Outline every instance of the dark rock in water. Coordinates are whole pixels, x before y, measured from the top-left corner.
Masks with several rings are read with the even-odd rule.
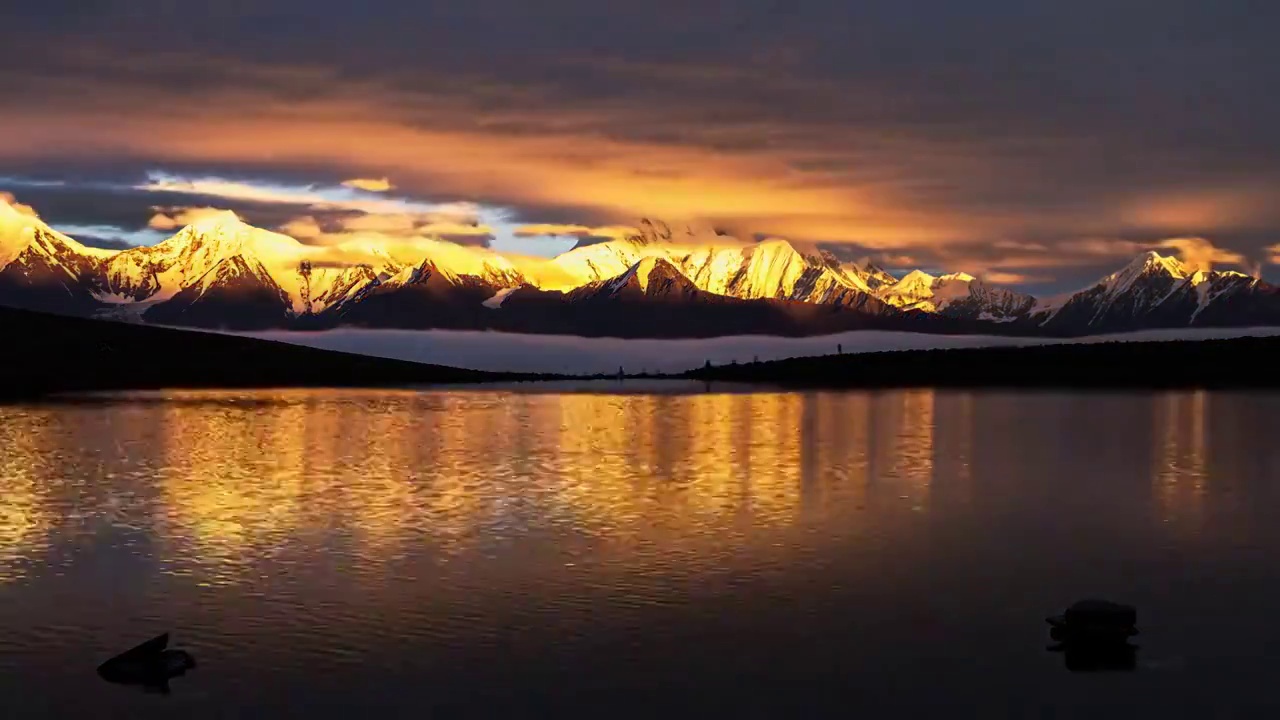
[[[169,680],[182,675],[196,666],[194,658],[187,651],[167,649],[169,634],[165,633],[139,645],[104,662],[97,669],[99,675],[106,681],[118,684],[141,686],[145,689],[167,693]]]
[[[1067,669],[1075,672],[1091,672],[1135,669],[1137,647],[1128,643],[1129,638],[1138,634],[1136,627],[1136,608],[1104,600],[1082,600],[1069,607],[1064,614],[1046,618],[1051,627],[1050,637],[1060,643],[1048,649],[1065,653]]]
[[[1073,672],[1130,672],[1137,669],[1137,647],[1128,643],[1112,644],[1074,643],[1063,643],[1049,650],[1063,653],[1066,670]]]
[[[1138,634],[1138,630],[1130,626],[1120,625],[1094,625],[1077,623],[1073,625],[1053,626],[1050,631],[1050,635],[1053,640],[1064,642],[1087,643],[1096,644],[1121,643]]]
[[[1056,629],[1061,628],[1073,633],[1119,634],[1125,637],[1136,633],[1136,609],[1130,606],[1103,600],[1082,600],[1069,607],[1064,614],[1046,618],[1047,622]]]
[[[1065,611],[1064,618],[1068,624],[1085,623],[1095,625],[1132,626],[1136,625],[1137,613],[1134,607],[1104,600],[1083,600],[1074,604]]]

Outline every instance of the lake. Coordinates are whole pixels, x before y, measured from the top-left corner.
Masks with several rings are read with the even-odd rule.
[[[1280,444],[1274,439],[1280,396],[1254,393],[1024,394],[995,392],[749,393],[624,383],[576,387],[416,391],[141,392],[66,404],[0,406],[0,701],[10,717],[135,718],[445,716],[687,715],[850,717],[921,715],[1087,717],[1272,715],[1280,709],[1273,678],[1280,672]],[[1046,616],[1093,594],[1135,603],[1141,632],[1135,672],[1069,673],[1062,654],[1048,652]],[[99,680],[97,663],[166,629],[200,663],[164,696]]]

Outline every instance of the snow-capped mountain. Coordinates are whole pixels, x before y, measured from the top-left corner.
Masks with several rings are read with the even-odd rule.
[[[500,256],[467,258],[467,262],[451,262],[440,253],[434,253],[420,263],[406,267],[392,275],[375,277],[353,292],[341,302],[330,306],[322,316],[335,323],[377,327],[423,328],[469,328],[484,327],[494,307],[493,299],[501,293],[530,284],[529,279],[510,262]]]
[[[226,212],[202,219],[184,228],[172,237],[154,246],[133,248],[117,254],[106,262],[105,282],[99,298],[106,302],[127,303],[145,301],[157,302],[167,300],[186,288],[199,284],[206,275],[217,270],[219,265],[242,258],[251,266],[261,265],[262,280],[278,284],[266,268],[268,263],[277,267],[286,262],[295,266],[305,256],[301,244],[291,238],[249,226],[232,213]]]
[[[898,279],[880,267],[870,261],[866,261],[864,264],[851,266],[850,270],[858,275],[871,290],[878,293],[882,290],[897,283]]]
[[[255,257],[237,254],[218,262],[194,282],[183,287],[170,297],[146,308],[141,317],[152,323],[246,329],[278,327],[286,324],[291,317],[291,302],[289,296],[274,280],[264,264]]]
[[[113,252],[85,246],[52,229],[36,217],[26,213],[0,199],[0,303],[50,311],[79,313],[90,312],[96,305],[93,293],[97,278],[97,269]]]
[[[318,314],[344,302],[373,281],[402,272],[404,265],[377,248],[359,254],[361,262],[345,263],[325,262],[326,249],[305,245],[290,237],[253,227],[227,211],[197,221],[155,246],[134,248],[117,253],[106,262],[105,278],[98,296],[103,303],[141,306],[148,320],[163,317],[176,321],[184,319],[174,313],[175,306],[190,314],[192,306],[213,301],[233,287],[242,296],[254,288],[256,311],[270,297],[271,317],[293,317],[309,314]],[[158,307],[173,302],[168,309]]]
[[[840,305],[878,312],[884,307],[875,297],[859,269],[853,264],[841,264],[834,256],[820,251],[802,252],[793,243],[778,239],[748,243],[712,234],[700,234],[688,229],[683,235],[673,234],[666,225],[645,220],[636,236],[578,247],[554,259],[553,263],[579,287],[620,277],[646,258],[662,259],[676,269],[700,290],[718,295],[751,300],[769,299]]]
[[[436,240],[399,244],[377,236],[361,236],[340,245],[312,245],[246,224],[229,211],[203,217],[157,245],[118,251],[89,248],[50,228],[33,213],[0,200],[0,304],[155,323],[234,328],[363,326],[417,328],[432,327],[643,336],[698,336],[744,332],[801,334],[869,327],[951,332],[995,332],[1073,335],[1158,327],[1280,324],[1280,289],[1238,272],[1194,271],[1173,258],[1149,252],[1080,292],[1042,300],[991,285],[965,273],[933,275],[917,270],[898,279],[870,262],[843,262],[825,248],[777,239],[746,243],[710,230],[673,230],[662,222],[643,221],[635,236],[582,245],[553,259],[527,258]]]
[[[1151,251],[1140,255],[1123,268],[1078,292],[1037,302],[1029,313],[1029,319],[1041,328],[1059,333],[1108,332],[1153,327],[1179,327],[1195,325],[1266,324],[1279,319],[1275,288],[1247,275],[1232,271],[1193,271],[1176,259]]]
[[[157,245],[117,251],[88,248],[51,229],[41,221],[0,202],[0,289],[12,286],[10,304],[162,323],[220,327],[267,327],[283,325],[296,318],[336,313],[343,305],[416,285],[430,275],[438,296],[442,286],[483,292],[492,288],[515,287],[528,282],[510,261],[495,253],[442,242],[426,242],[406,261],[377,246],[357,242],[335,247],[308,246],[292,238],[248,225],[228,211],[198,220]]]
[[[829,333],[854,329],[895,327],[900,320],[891,313],[870,313],[849,305],[816,303],[774,298],[741,298],[702,290],[673,263],[664,257],[646,256],[615,278],[588,283],[565,293],[525,287],[504,293],[486,306],[492,308],[486,326],[492,329],[631,338],[658,337],[711,337],[720,335],[755,334],[796,336]],[[864,294],[869,303],[884,305]]]
[[[1036,301],[1031,296],[1001,288],[992,287],[964,272],[933,276],[916,269],[894,284],[880,288],[878,296],[891,306],[905,310],[915,310],[960,319],[1010,322],[1025,316]]]
[[[588,299],[655,300],[686,302],[698,300],[703,293],[694,283],[669,261],[660,257],[646,256],[620,275],[611,279],[590,283],[567,293],[566,297],[572,301],[579,301]]]

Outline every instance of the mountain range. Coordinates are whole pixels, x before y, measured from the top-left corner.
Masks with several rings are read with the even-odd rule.
[[[429,240],[401,246],[374,238],[358,238],[337,246],[316,246],[246,224],[230,211],[202,218],[157,245],[117,251],[87,247],[0,198],[0,305],[166,325],[232,329],[361,327],[474,329],[628,337],[701,337],[736,334],[809,335],[863,328],[1067,336],[1153,328],[1280,324],[1280,288],[1238,272],[1193,270],[1174,258],[1148,251],[1085,289],[1052,298],[1040,298],[990,285],[966,273],[931,275],[916,269],[899,278],[870,263],[845,262],[823,249],[775,239],[756,243],[644,221],[635,236],[578,246],[552,259],[505,255],[487,249]]]

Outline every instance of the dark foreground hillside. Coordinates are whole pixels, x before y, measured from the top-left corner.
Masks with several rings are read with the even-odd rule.
[[[939,387],[1084,388],[1280,388],[1280,338],[1241,338],[1225,340],[1097,343],[1015,347],[905,351],[834,355],[704,368],[686,375],[700,380],[764,384],[796,388],[877,388],[922,386]]]
[[[490,373],[342,353],[255,339],[39,313],[0,307],[0,336],[7,344],[0,353],[0,399],[24,398],[62,392],[132,389],[339,386],[393,386],[413,384],[535,379],[530,376]]]

